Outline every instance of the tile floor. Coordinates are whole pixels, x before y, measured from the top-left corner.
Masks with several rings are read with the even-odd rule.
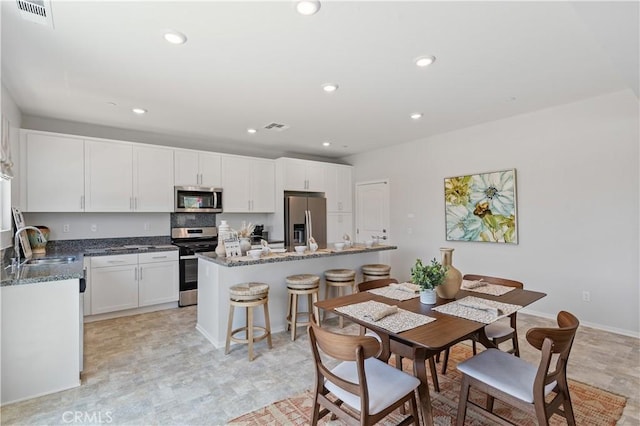
[[[195,329],[196,307],[189,307],[85,324],[85,368],[81,387],[1,407],[1,425],[55,425],[74,424],[153,425],[216,425],[270,403],[301,392],[313,385],[313,378],[308,340],[304,332],[295,342],[291,342],[288,333],[278,333],[273,336],[273,349],[268,351],[265,340],[256,345],[257,359],[248,363],[246,345],[234,346],[227,357],[222,349],[216,349]],[[640,340],[582,327],[578,333],[570,361],[569,374],[571,378],[630,397],[619,425],[640,425]],[[521,313],[520,318],[522,356],[533,361],[536,353],[529,349],[523,336],[529,327],[541,325],[553,325],[551,321]],[[356,327],[352,324],[346,330],[356,332]]]

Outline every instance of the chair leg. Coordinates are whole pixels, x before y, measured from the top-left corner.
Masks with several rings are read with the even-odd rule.
[[[328,300],[330,297],[330,289],[333,287],[328,283],[327,283],[325,279],[325,296],[324,300]],[[322,322],[324,322],[326,319],[327,312],[326,308],[323,312]]]
[[[447,366],[450,353],[450,348],[448,348],[444,350],[444,354],[443,358],[441,371],[443,375],[446,374]]]
[[[463,374],[463,379],[461,384],[459,401],[456,422],[456,426],[463,426],[466,414],[468,399],[470,383],[468,377]]]
[[[494,397],[488,394],[487,393],[486,404],[486,410],[491,413],[493,412],[493,410],[495,399]]]
[[[315,320],[319,325],[320,316],[319,312],[319,308],[316,305],[317,301],[318,303],[318,298],[319,290],[312,294],[313,312],[314,312]],[[312,319],[310,319],[311,323]]]
[[[473,355],[476,355],[477,353],[477,348],[476,341],[474,340],[472,340],[472,343]]]
[[[272,349],[272,343],[271,332],[270,321],[268,305],[268,300],[264,305],[264,314],[265,328],[267,335],[267,340],[269,349]]]
[[[397,354],[395,354],[395,360],[396,368],[400,370],[403,370],[403,357]]]
[[[318,390],[316,390],[314,394],[314,398],[313,402],[314,406],[313,411],[311,424],[312,426],[316,426],[318,423],[320,416],[319,417],[320,411],[320,405],[318,399]]]
[[[416,391],[414,391],[412,398],[409,399],[410,412],[412,416],[414,425],[419,426],[419,418],[418,413]]]
[[[564,415],[567,421],[568,426],[576,426],[575,418],[570,395],[568,387],[566,376],[561,378],[558,382],[557,390],[563,394],[564,399],[562,405],[563,405]]]
[[[439,393],[440,392],[438,376],[437,375],[437,371],[435,363],[434,357],[430,357],[429,359],[430,371],[431,373],[434,390],[434,391]]]
[[[233,323],[234,311],[235,309],[233,305],[230,305],[229,308],[228,325],[227,329],[227,333],[225,349],[225,354],[228,354],[230,351],[230,344],[232,328]]]
[[[512,338],[514,354],[515,356],[520,357],[518,340],[517,333],[514,332],[513,338]]]
[[[249,361],[252,361],[254,358],[254,349],[253,345],[254,341],[254,328],[253,324],[254,320],[253,316],[253,308],[247,308],[247,323],[248,321],[247,330],[247,334],[249,354]]]
[[[290,291],[288,294],[287,305],[287,311],[286,311],[288,316],[287,319],[288,320],[286,330],[284,331],[289,331],[291,326],[291,321],[290,323],[291,317],[291,306],[293,295]]]
[[[294,293],[292,301],[291,314],[291,341],[295,341],[296,337],[297,321],[297,301],[298,297],[296,293],[295,295]]]

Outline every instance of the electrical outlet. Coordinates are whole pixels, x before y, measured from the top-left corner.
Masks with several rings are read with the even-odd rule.
[[[97,232],[98,228],[97,224],[92,224],[90,229],[91,229],[92,232]]]
[[[63,227],[63,232],[66,233],[70,232],[70,225],[68,224],[64,224]]]
[[[591,302],[591,298],[590,293],[589,291],[583,291],[582,294],[582,301],[585,302]]]

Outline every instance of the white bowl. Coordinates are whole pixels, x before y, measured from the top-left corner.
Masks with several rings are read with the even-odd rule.
[[[258,259],[260,258],[263,251],[262,249],[252,249],[247,252],[249,256],[253,258],[254,259]]]
[[[295,246],[295,251],[300,254],[304,253],[307,247],[305,246]]]
[[[341,242],[337,243],[335,243],[334,246],[336,250],[336,251],[340,251],[344,249],[345,244]]]
[[[367,240],[366,242],[365,240],[365,245],[367,248],[371,248],[373,245],[373,240]]]

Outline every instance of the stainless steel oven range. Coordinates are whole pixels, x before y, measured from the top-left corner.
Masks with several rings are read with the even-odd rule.
[[[179,248],[179,274],[180,278],[179,293],[179,306],[183,307],[197,304],[198,261],[195,255],[197,253],[214,252],[217,245],[217,227],[203,227],[201,228],[172,228],[171,232],[172,244]]]

